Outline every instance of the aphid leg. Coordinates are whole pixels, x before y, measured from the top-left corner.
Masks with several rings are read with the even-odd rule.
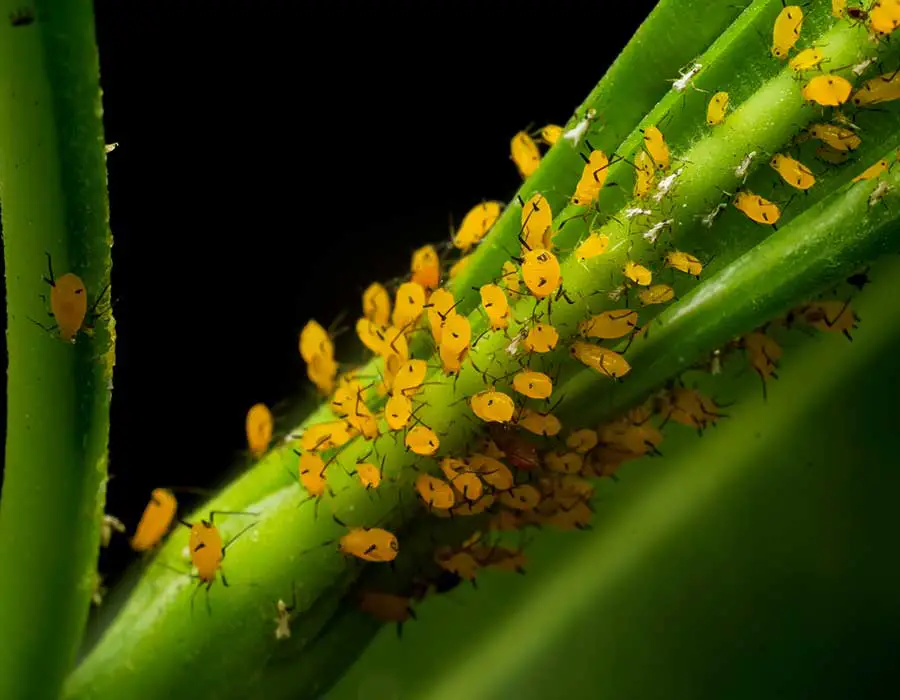
[[[224,560],[228,547],[232,545],[237,539],[257,524],[256,522],[250,524],[237,533],[236,535],[229,539],[227,543],[223,547],[222,555],[222,559]]]
[[[56,286],[55,285],[55,279],[52,266],[52,261],[50,253],[45,251],[45,254],[47,258],[48,266],[49,279],[45,277],[42,279],[47,283],[52,287]]]

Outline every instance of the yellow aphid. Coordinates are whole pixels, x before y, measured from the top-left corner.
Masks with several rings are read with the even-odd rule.
[[[381,354],[385,357],[385,368],[391,375],[395,374],[401,363],[409,358],[409,349],[407,339],[403,329],[398,327],[388,326],[383,330],[384,344]],[[394,361],[394,366],[388,369],[388,363]]]
[[[508,292],[518,294],[520,290],[519,269],[510,261],[504,261],[502,268],[502,273],[501,278],[504,286]]]
[[[249,448],[254,457],[258,458],[265,453],[272,439],[273,427],[273,416],[265,404],[259,403],[252,406],[249,410],[246,417],[246,432]]]
[[[639,290],[638,295],[641,302],[645,306],[650,305],[667,303],[673,299],[675,295],[674,289],[670,285],[664,284],[651,285],[646,289]]]
[[[635,159],[635,181],[633,189],[633,197],[640,199],[645,197],[654,189],[656,174],[654,160],[646,151],[642,150],[637,155]]]
[[[557,291],[561,283],[561,274],[560,267],[557,257],[547,249],[535,249],[525,253],[521,267],[523,280],[526,286],[533,296],[539,299],[544,298]]]
[[[855,106],[863,107],[900,99],[900,72],[894,72],[878,76],[867,81],[852,95],[852,101]]]
[[[427,427],[422,425],[417,425],[408,432],[405,439],[405,444],[407,448],[416,454],[423,456],[430,456],[435,454],[439,448],[440,442],[438,437],[434,431]]]
[[[699,259],[688,253],[680,251],[671,251],[665,257],[665,266],[672,268],[695,277],[699,277],[702,271],[703,266]]]
[[[483,454],[475,453],[470,456],[469,461],[469,465],[470,469],[478,474],[483,481],[496,490],[504,491],[512,488],[515,482],[514,477],[510,469],[504,464],[498,460]]]
[[[333,358],[323,355],[317,355],[307,365],[307,375],[309,379],[318,389],[321,394],[327,396],[333,391],[335,379],[338,371],[338,366]]]
[[[299,463],[298,468],[300,481],[311,496],[317,498],[323,495],[327,487],[325,472],[326,465],[322,458],[316,453],[306,452],[299,455]]]
[[[857,182],[867,180],[871,180],[876,178],[888,171],[890,164],[885,158],[877,162],[868,168],[859,175],[852,179],[852,182]]]
[[[472,333],[471,325],[467,317],[455,314],[447,318],[444,325],[441,342],[441,350],[445,349],[449,352],[459,353],[465,350],[470,345]]]
[[[797,314],[804,322],[817,329],[824,332],[841,332],[852,341],[850,333],[856,326],[858,318],[850,306],[849,301],[831,300],[825,300],[812,303],[802,307],[798,310]]]
[[[835,150],[843,152],[856,149],[860,145],[861,140],[853,130],[831,124],[814,124],[807,130],[811,137],[822,141]]]
[[[900,24],[900,1],[896,0],[878,0],[869,12],[869,26],[877,33],[883,35],[890,35]]]
[[[459,474],[451,480],[451,485],[456,493],[462,495],[463,499],[467,501],[477,501],[484,494],[484,487],[483,483],[476,474],[467,471]]]
[[[566,441],[567,447],[580,454],[585,454],[596,447],[598,443],[598,436],[595,430],[588,429],[581,429],[570,434]]]
[[[411,280],[422,287],[427,290],[434,290],[440,285],[440,261],[435,248],[431,245],[427,245],[418,249],[413,253],[411,265]]]
[[[428,507],[444,510],[451,508],[456,503],[456,497],[452,488],[449,484],[438,478],[424,474],[420,474],[417,478],[415,484],[415,488],[422,499]]]
[[[501,392],[493,390],[480,392],[470,397],[469,402],[470,408],[477,417],[486,422],[508,423],[511,419],[515,410],[515,405],[511,397]]]
[[[550,377],[543,373],[529,370],[524,370],[519,372],[513,377],[512,384],[514,390],[523,395],[535,399],[546,399],[551,396],[553,388],[553,383]]]
[[[448,274],[450,281],[455,278],[468,266],[471,261],[471,255],[466,255],[454,263],[451,267]]]
[[[629,261],[624,268],[624,273],[625,277],[634,283],[641,286],[647,286],[651,284],[652,280],[652,272],[642,265]]]
[[[807,190],[815,184],[816,178],[809,168],[790,156],[782,154],[775,154],[770,161],[770,165],[782,178],[787,184],[800,190]]]
[[[510,320],[510,310],[508,301],[502,288],[494,284],[488,284],[483,286],[479,289],[484,310],[487,315],[491,325],[492,330],[502,330],[508,327]]]
[[[824,53],[820,48],[815,47],[802,50],[789,61],[789,66],[794,72],[798,72],[812,70],[819,66],[825,58]]]
[[[813,102],[822,106],[839,106],[848,100],[852,91],[852,84],[841,76],[830,74],[817,76],[804,86],[801,92],[806,101]]]
[[[468,352],[468,348],[464,348],[462,351],[458,352],[451,350],[446,347],[442,343],[439,349],[439,355],[444,373],[449,376],[450,375],[458,374],[461,370],[462,362]]]
[[[391,304],[391,300],[388,291],[378,282],[372,284],[364,291],[362,304],[364,317],[375,324],[382,325],[386,325],[390,322]]]
[[[559,335],[555,328],[551,325],[538,323],[530,329],[523,342],[526,349],[530,352],[544,353],[549,352],[555,348],[559,340]]]
[[[580,473],[583,467],[583,457],[579,454],[574,452],[566,453],[561,455],[555,452],[550,452],[545,457],[545,463],[550,470],[556,472],[566,474],[576,474]]]
[[[523,251],[542,248],[549,249],[552,235],[551,228],[553,216],[551,207],[544,196],[536,192],[522,207],[521,218],[521,238],[524,242]]]
[[[541,436],[553,437],[561,431],[562,425],[558,418],[551,413],[541,413],[528,408],[524,408],[519,415],[516,421],[518,425],[532,433]]]
[[[403,429],[407,426],[412,415],[413,409],[412,402],[408,397],[398,392],[391,395],[385,405],[384,410],[384,417],[390,429],[395,431]]]
[[[649,154],[658,170],[668,170],[670,163],[670,153],[667,145],[660,130],[654,125],[643,130],[643,141],[645,151]]]
[[[771,51],[774,56],[779,59],[785,59],[790,49],[794,47],[799,38],[803,19],[803,10],[798,6],[786,6],[781,11],[775,21],[773,29],[773,41]]]
[[[322,451],[342,446],[355,436],[356,432],[349,423],[343,420],[336,420],[311,425],[305,430],[300,439],[303,449],[310,451]]]
[[[441,470],[444,474],[448,481],[450,481],[464,471],[466,471],[469,467],[465,461],[457,458],[450,457],[446,457],[441,460],[440,465]]]
[[[617,379],[627,374],[631,368],[630,364],[625,360],[623,356],[605,347],[581,341],[575,341],[570,348],[570,353],[582,363],[611,378]]]
[[[603,151],[593,150],[587,160],[571,201],[574,206],[589,206],[595,201],[606,181],[609,171],[609,159]]]
[[[500,494],[499,499],[500,503],[506,507],[514,510],[527,511],[533,510],[537,507],[541,500],[541,494],[535,487],[529,484],[522,484],[506,491]]]
[[[406,332],[411,332],[415,323],[423,312],[426,300],[426,292],[422,286],[413,282],[409,282],[400,285],[396,293],[392,319],[393,326]]]
[[[444,325],[449,318],[456,315],[454,308],[456,303],[451,292],[445,288],[439,288],[430,295],[426,309],[428,318],[435,343],[440,344],[443,334],[443,329]]]
[[[454,246],[465,252],[482,240],[500,216],[502,209],[502,203],[495,201],[487,201],[474,206],[466,215],[453,238]]]
[[[776,341],[763,332],[755,331],[744,336],[741,340],[741,344],[747,351],[751,367],[756,371],[763,381],[765,391],[765,381],[771,377],[777,379],[776,366],[783,353],[781,348]]]
[[[831,0],[831,12],[833,17],[837,19],[842,19],[846,14],[847,0]]]
[[[541,128],[540,132],[542,141],[549,146],[555,145],[563,132],[563,128],[561,126],[553,124],[549,124]]]
[[[849,158],[849,154],[847,152],[837,151],[826,144],[822,144],[817,147],[815,152],[817,157],[827,163],[835,165],[840,165],[846,162]]]
[[[365,317],[357,319],[356,328],[357,335],[365,347],[377,354],[384,354],[387,344],[385,338],[388,327],[377,324]]]
[[[609,242],[609,236],[595,231],[590,234],[577,248],[575,252],[576,259],[580,262],[593,258],[602,254],[607,250]]]
[[[779,207],[774,203],[758,195],[748,192],[738,192],[734,200],[734,206],[741,211],[754,222],[770,225],[775,225],[779,219],[781,213]]]
[[[541,156],[538,148],[535,142],[527,132],[520,131],[511,139],[511,158],[516,166],[521,176],[526,179],[532,175],[538,168],[540,164]]]
[[[328,358],[332,358],[334,354],[334,350],[332,342],[324,328],[314,320],[310,320],[301,331],[299,339],[299,350],[302,357],[306,363],[311,363],[316,356],[324,356]]]
[[[427,361],[420,359],[412,359],[403,363],[399,369],[392,385],[392,389],[395,394],[401,394],[407,396],[415,394],[421,387],[427,374],[428,366]]]
[[[586,337],[602,339],[611,339],[620,338],[633,332],[637,326],[638,314],[635,310],[612,310],[599,313],[586,320],[582,321],[578,324],[578,330]]]
[[[724,121],[729,102],[729,94],[723,90],[713,95],[708,104],[706,118],[707,124],[712,126],[720,124]]]

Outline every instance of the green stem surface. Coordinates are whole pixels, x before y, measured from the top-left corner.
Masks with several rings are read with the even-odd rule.
[[[46,252],[52,255],[56,279],[70,271],[83,279],[90,305],[108,282],[111,263],[99,69],[91,0],[42,0],[27,4],[4,0],[0,4],[0,189],[8,314],[8,408],[5,470],[0,515],[0,614],[7,643],[0,645],[0,697],[55,700],[74,658],[85,626],[94,583],[105,492],[114,331],[111,314],[96,322],[93,337],[80,333],[74,346],[29,320],[52,324],[41,296],[49,294]],[[33,22],[14,25],[10,17],[33,5]]]

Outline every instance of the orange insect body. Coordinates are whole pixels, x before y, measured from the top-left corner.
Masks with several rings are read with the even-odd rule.
[[[608,348],[581,341],[575,341],[570,348],[570,353],[582,363],[608,377],[617,379],[627,374],[631,368],[630,364],[625,360],[623,356]]]
[[[426,290],[434,290],[440,285],[440,263],[435,247],[431,245],[427,245],[420,248],[413,253],[411,265],[411,275],[412,282],[418,284]]]
[[[489,201],[478,204],[467,213],[453,239],[454,246],[465,252],[480,242],[490,230],[499,217],[502,211],[502,203],[495,201]]]
[[[378,467],[370,463],[358,463],[355,470],[364,488],[368,489],[372,488],[377,489],[381,482],[382,474]]]
[[[729,93],[722,91],[713,95],[708,104],[707,109],[707,115],[706,120],[708,125],[713,126],[721,124],[724,120],[729,102]]]
[[[599,150],[593,150],[588,158],[572,199],[572,204],[576,206],[588,206],[594,203],[605,183],[608,176],[610,163],[605,153]]]
[[[524,283],[534,297],[540,299],[544,298],[557,291],[561,283],[561,274],[558,259],[550,251],[542,249],[535,249],[525,253],[522,265],[522,275]]]
[[[829,74],[815,76],[802,90],[803,98],[809,102],[813,102],[822,106],[838,106],[846,102],[849,98],[853,88],[851,83],[841,76]]]
[[[553,124],[549,124],[543,127],[540,130],[542,140],[549,146],[552,146],[556,144],[563,132],[563,128],[561,126]]]
[[[764,381],[770,377],[777,378],[776,371],[778,361],[782,355],[782,350],[775,340],[762,332],[756,331],[742,337],[742,345],[747,350],[751,367],[757,372]]]
[[[517,424],[528,431],[539,436],[552,437],[558,434],[562,430],[562,425],[558,418],[551,413],[541,413],[525,407],[519,414],[516,421]]]
[[[782,154],[775,154],[770,161],[770,165],[782,178],[787,184],[800,190],[807,190],[815,184],[816,178],[810,169],[792,157]]]
[[[881,75],[866,81],[852,96],[852,101],[856,106],[863,107],[900,99],[900,75],[896,72]]]
[[[317,498],[321,497],[327,489],[327,484],[325,476],[325,470],[326,466],[324,460],[316,454],[311,452],[305,452],[299,455],[299,461],[298,465],[299,479],[311,497]]]
[[[638,294],[640,300],[643,305],[663,304],[672,300],[675,295],[674,289],[670,285],[664,284],[658,284],[639,291]]]
[[[665,265],[679,271],[698,278],[702,272],[703,266],[699,259],[688,253],[677,251],[672,251],[665,256]]]
[[[477,393],[469,399],[470,408],[477,417],[486,422],[508,423],[512,419],[515,409],[515,405],[511,397],[499,391],[490,390]]]
[[[641,265],[630,261],[625,264],[624,273],[625,277],[637,285],[646,286],[650,285],[652,281],[652,271]]]
[[[438,478],[425,474],[421,474],[416,478],[415,487],[419,495],[423,501],[430,508],[434,508],[445,510],[452,508],[456,501],[455,493],[452,487],[446,482]]]
[[[814,69],[822,63],[825,57],[824,52],[819,48],[813,47],[805,49],[792,58],[789,62],[790,68],[795,72],[805,71]]]
[[[399,551],[398,540],[394,534],[386,530],[378,528],[355,527],[339,539],[339,551],[346,555],[350,555],[369,562],[389,562],[395,559]]]
[[[469,466],[472,471],[477,473],[482,480],[494,489],[501,491],[509,490],[513,487],[515,482],[514,477],[510,469],[503,463],[497,459],[482,454],[476,453],[471,455],[469,462]]]
[[[776,19],[773,29],[772,55],[779,59],[786,59],[790,49],[794,47],[799,38],[803,19],[803,10],[798,6],[786,6],[781,11]]]
[[[644,198],[654,189],[656,174],[656,170],[654,160],[647,151],[641,150],[635,158],[635,181],[633,189],[633,196],[638,199]]]
[[[718,412],[718,405],[710,398],[693,389],[689,389],[682,387],[676,387],[670,391],[668,397],[663,400],[662,404],[663,412],[667,414],[667,418],[687,426],[696,428],[701,433],[708,425],[716,423],[717,419],[725,416]]]
[[[399,329],[405,329],[405,332],[411,332],[412,328],[423,312],[426,300],[426,292],[422,286],[413,282],[401,284],[396,293],[392,319],[393,326]]]
[[[189,548],[192,566],[196,569],[199,580],[210,585],[214,581],[224,556],[223,541],[219,530],[210,522],[201,519],[200,523],[192,524],[189,539]]]
[[[395,393],[399,393],[405,396],[409,396],[418,392],[424,382],[428,368],[427,361],[420,359],[407,360],[400,368],[394,380],[392,388]]]
[[[555,472],[566,474],[577,474],[581,472],[583,465],[583,456],[575,452],[560,454],[553,452],[545,454],[545,463],[549,469]]]
[[[370,285],[364,292],[362,301],[364,317],[373,323],[378,325],[385,326],[389,324],[391,312],[391,301],[390,296],[386,289],[380,284],[376,282]]]
[[[519,371],[513,378],[512,383],[514,390],[523,395],[535,399],[545,399],[551,396],[553,385],[551,378],[544,373],[528,370]]]
[[[382,622],[396,622],[398,626],[398,634],[402,624],[410,619],[415,619],[415,613],[411,606],[409,598],[393,594],[364,591],[359,598],[359,608]]]
[[[529,484],[522,484],[506,491],[499,495],[499,500],[501,504],[510,509],[522,511],[530,511],[537,507],[541,500],[541,493],[533,486]]]
[[[355,436],[356,432],[349,423],[343,420],[336,420],[310,425],[305,431],[300,439],[303,449],[310,451],[322,451],[342,446]]]
[[[541,158],[539,149],[530,135],[526,132],[520,131],[511,139],[511,158],[516,166],[522,178],[527,179],[536,171],[540,164]]]
[[[443,336],[443,327],[449,317],[457,315],[454,309],[455,301],[451,292],[443,288],[434,291],[428,300],[427,315],[435,343],[440,344]]]
[[[251,407],[246,417],[245,426],[249,449],[256,459],[261,457],[267,450],[272,438],[273,430],[273,416],[265,404],[259,403]]]
[[[890,164],[885,158],[877,162],[868,168],[859,175],[853,178],[852,182],[871,180],[876,178],[888,171]]]
[[[130,543],[132,548],[137,551],[145,551],[157,545],[168,531],[175,517],[177,509],[177,501],[173,493],[166,489],[157,488],[152,492],[151,499],[144,511]]]
[[[780,210],[776,204],[758,195],[747,192],[738,192],[733,202],[735,207],[741,211],[749,218],[753,221],[758,223],[772,225],[776,224],[779,219],[781,214]]]
[[[504,293],[502,288],[494,284],[486,284],[479,289],[483,306],[490,322],[492,330],[502,330],[508,327],[510,319],[510,310],[508,301]]]
[[[523,342],[526,349],[530,352],[544,353],[549,352],[555,348],[559,340],[559,335],[555,328],[547,324],[542,324],[538,323],[529,330]]]
[[[431,429],[421,425],[417,425],[408,432],[405,439],[405,444],[408,449],[421,456],[430,456],[436,453],[440,444],[438,436]]]
[[[605,311],[579,323],[578,328],[583,335],[590,338],[607,339],[620,338],[634,331],[637,326],[638,314],[635,310],[617,310]]]
[[[869,25],[873,31],[884,36],[889,35],[900,25],[900,2],[897,0],[878,0],[869,12]]]
[[[50,307],[59,329],[60,337],[65,341],[74,342],[75,337],[84,324],[87,314],[88,304],[86,287],[80,277],[72,273],[67,273],[51,281],[50,298]]]
[[[384,409],[384,417],[390,429],[395,431],[405,428],[408,424],[411,418],[413,410],[412,401],[401,393],[394,393],[389,397]]]
[[[802,321],[823,332],[840,332],[852,340],[850,332],[857,327],[858,318],[848,302],[837,300],[824,300],[811,303],[802,307],[796,312]]]
[[[471,325],[467,317],[454,314],[448,317],[444,324],[441,340],[441,351],[445,350],[451,353],[461,353],[470,345],[472,333]]]
[[[658,170],[668,170],[670,163],[670,155],[668,147],[660,130],[655,126],[651,126],[643,130],[643,138],[644,148],[651,158]]]
[[[843,152],[856,149],[860,144],[861,140],[853,130],[831,124],[814,124],[807,130],[812,138],[820,140],[832,148],[838,151]]]
[[[581,429],[571,433],[565,442],[568,448],[580,454],[584,454],[595,448],[599,439],[596,431],[589,429]]]
[[[596,257],[602,254],[607,250],[609,242],[609,238],[606,234],[602,234],[598,232],[592,232],[577,248],[575,252],[577,261],[581,262]]]
[[[315,357],[320,356],[328,358],[333,358],[334,354],[334,350],[332,342],[324,328],[314,320],[309,320],[301,331],[299,341],[299,349],[302,357],[306,363],[311,363]]]
[[[504,261],[502,269],[502,281],[504,286],[508,292],[518,294],[520,291],[519,271],[511,261]]]
[[[552,234],[551,228],[553,216],[551,207],[544,196],[536,192],[523,206],[521,214],[521,237],[523,241],[523,252],[538,249],[550,249]]]

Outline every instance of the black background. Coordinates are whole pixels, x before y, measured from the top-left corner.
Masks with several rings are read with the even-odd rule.
[[[168,3],[104,0],[96,4],[107,141],[121,144],[108,158],[113,256],[112,290],[118,337],[112,408],[108,510],[134,529],[152,489],[158,486],[212,486],[241,455],[246,411],[256,401],[271,405],[310,390],[297,346],[297,332],[311,316],[327,326],[344,310],[351,321],[360,313],[360,293],[371,282],[405,274],[413,248],[447,238],[449,215],[457,222],[481,198],[509,200],[521,181],[508,155],[510,137],[530,124],[565,123],[655,4],[542,1],[436,2],[211,2]],[[125,537],[118,536],[100,560],[107,584],[113,584],[133,558]]]

